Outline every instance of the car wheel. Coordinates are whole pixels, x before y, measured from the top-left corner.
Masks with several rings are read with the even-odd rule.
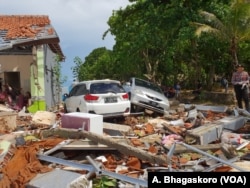
[[[135,113],[142,112],[145,110],[143,108],[136,105],[131,105],[131,111]]]
[[[131,100],[131,93],[129,91],[128,96],[129,94],[129,100]]]

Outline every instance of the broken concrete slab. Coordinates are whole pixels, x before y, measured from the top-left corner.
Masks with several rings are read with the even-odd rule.
[[[52,112],[42,111],[37,111],[32,118],[32,123],[37,124],[49,125],[50,126],[54,125],[56,121],[56,114]]]
[[[14,110],[10,108],[9,109],[6,105],[0,104],[0,111],[3,112],[14,112]]]
[[[235,161],[237,162],[233,162],[233,164],[242,168],[248,171],[249,173],[250,169],[250,161]],[[239,172],[239,170],[234,168],[233,168],[229,171],[232,172]]]
[[[65,150],[96,150],[94,151],[103,150],[101,151],[108,150],[116,150],[115,148],[109,147],[106,145],[93,141],[86,139],[83,139],[79,140],[74,140],[70,143],[66,145],[65,145],[60,149]],[[126,144],[126,140],[120,140],[120,138],[117,142]]]
[[[4,157],[7,153],[9,149],[11,146],[11,142],[10,142],[6,140],[1,140],[0,143],[0,152],[1,150],[0,157],[0,161],[1,163]]]
[[[111,137],[122,138],[131,134],[133,130],[132,129],[130,126],[123,124],[119,124],[113,123],[103,122],[103,133],[106,135]]]
[[[219,123],[209,123],[201,126],[194,129],[190,130],[187,131],[187,136],[194,137],[194,139],[196,139],[198,144],[204,145],[208,144],[219,139],[223,130],[223,124]]]
[[[201,145],[206,144],[208,144],[212,142],[220,139],[223,129],[229,130],[233,130],[234,131],[239,129],[245,125],[246,121],[246,120],[244,117],[240,116],[228,116],[216,121],[215,121],[211,123],[208,123],[193,129],[187,131],[187,136],[190,136],[197,140]]]
[[[241,116],[229,116],[225,117],[215,122],[220,124],[222,125],[224,129],[232,130],[233,131],[237,130],[241,128],[245,125],[246,121],[247,121],[245,117]]]
[[[17,113],[13,112],[14,111],[11,111],[7,112],[0,112],[0,131],[3,132],[11,132],[15,130],[17,126],[16,123],[17,117]]]
[[[119,131],[124,133],[128,133],[128,132],[132,131],[132,130],[131,126],[130,126],[123,124],[117,124],[113,123],[103,122],[103,128],[106,129],[110,129]]]
[[[81,175],[82,174],[69,171],[67,171],[59,169],[54,169],[53,171],[41,174],[36,175],[36,177],[31,180],[26,187],[26,188],[43,187],[46,185],[46,188],[67,188],[67,184],[68,185],[75,180],[81,176]]]
[[[11,144],[15,145],[16,143],[16,135],[12,133],[10,134],[5,134],[0,136],[0,140],[3,140],[11,142]]]
[[[185,104],[185,108],[187,109],[192,107],[193,105],[197,110],[206,111],[221,112],[226,112],[228,108],[227,106],[208,106],[204,105],[190,104]]]

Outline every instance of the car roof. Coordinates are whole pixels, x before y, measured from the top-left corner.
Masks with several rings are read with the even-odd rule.
[[[147,82],[151,82],[148,80],[136,77],[131,77],[131,79],[132,79],[136,80],[134,79],[141,80]]]
[[[94,83],[110,83],[111,82],[120,84],[121,82],[118,80],[104,79],[100,79],[98,80],[90,80],[78,82],[76,85],[86,84],[87,85]]]

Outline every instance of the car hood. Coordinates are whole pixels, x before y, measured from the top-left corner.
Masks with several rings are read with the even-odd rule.
[[[139,90],[141,90],[144,94],[152,96],[163,100],[164,101],[168,101],[168,100],[163,93],[159,93],[159,92],[143,87],[137,86],[135,87],[134,88],[134,89]]]

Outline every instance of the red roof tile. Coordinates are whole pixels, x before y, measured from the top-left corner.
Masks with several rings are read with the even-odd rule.
[[[64,56],[60,47],[58,43],[59,43],[59,39],[54,29],[51,24],[49,17],[45,15],[0,15],[0,30],[3,43],[9,43],[11,39],[13,42],[14,40],[13,44],[17,43],[18,45],[23,43],[21,40],[25,39],[24,44],[25,42],[26,44],[28,39],[29,44],[33,42],[35,43],[32,45],[41,44],[48,44],[53,52],[59,54],[64,60]],[[39,40],[43,40],[40,43]],[[34,41],[33,40],[36,40],[36,42]]]

